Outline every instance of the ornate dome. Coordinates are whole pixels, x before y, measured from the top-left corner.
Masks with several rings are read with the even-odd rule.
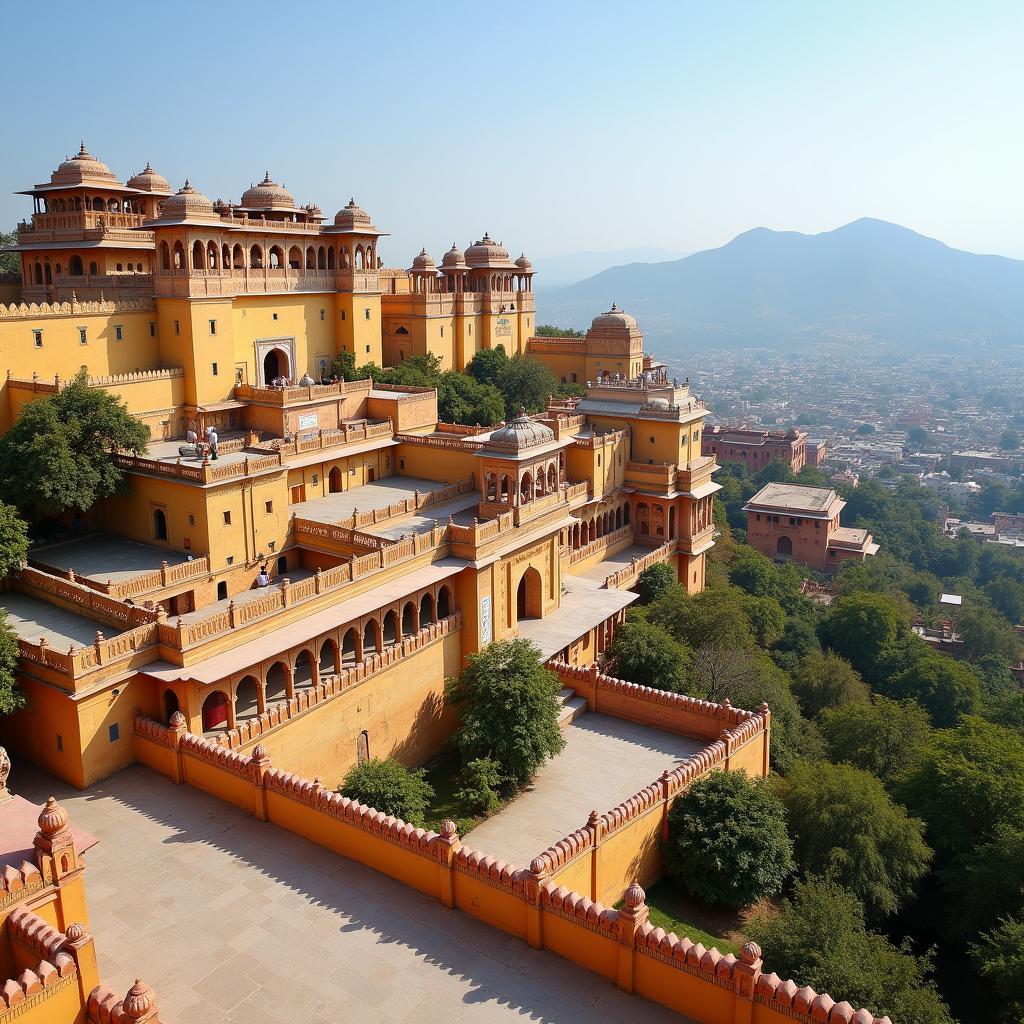
[[[508,251],[499,243],[490,238],[489,234],[485,232],[484,237],[476,242],[466,250],[465,256],[467,264],[471,267],[510,267],[514,265],[510,260]]]
[[[454,242],[451,248],[443,257],[441,265],[443,268],[458,269],[465,269],[467,266],[464,254]]]
[[[422,248],[420,253],[416,256],[413,262],[413,270],[432,271],[436,270],[436,264],[432,257],[427,252],[425,248]]]
[[[522,253],[519,258],[515,262],[516,266],[523,270],[532,270],[532,262]]]
[[[528,417],[524,408],[521,407],[519,414],[504,426],[493,431],[484,447],[489,448],[517,452],[553,441],[554,433],[549,427]]]
[[[192,187],[187,179],[180,190],[164,202],[161,214],[162,219],[172,218],[176,215],[181,216],[195,215],[202,216],[214,216],[214,207],[212,202],[204,195]]]
[[[245,208],[263,210],[267,209],[286,210],[290,211],[296,209],[294,198],[290,192],[281,185],[272,180],[266,171],[265,177],[258,185],[252,186],[242,194],[240,205]]]
[[[638,329],[637,321],[632,316],[620,309],[613,303],[610,310],[594,318],[591,325],[593,329],[620,329],[625,328],[632,331]]]
[[[170,194],[171,190],[168,180],[153,169],[151,163],[147,161],[146,168],[131,177],[127,183],[128,187],[143,191]]]
[[[120,184],[116,177],[106,164],[95,158],[87,151],[83,140],[80,147],[80,151],[74,157],[66,158],[51,176],[51,183],[68,185],[79,184],[86,180],[97,182],[101,181],[116,186]]]
[[[357,232],[364,229],[371,231],[375,230],[372,223],[370,215],[355,203],[354,198],[350,198],[349,204],[335,215],[335,227]]]
[[[52,838],[68,827],[70,818],[67,811],[56,801],[54,797],[50,795],[38,819],[39,831],[46,837]]]

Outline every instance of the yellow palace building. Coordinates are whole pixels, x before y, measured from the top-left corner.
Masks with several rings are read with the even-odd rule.
[[[118,456],[128,487],[71,524],[66,540],[32,550],[29,565],[5,583],[0,602],[20,639],[20,681],[29,706],[3,724],[7,746],[77,786],[87,785],[136,760],[137,717],[180,724],[247,755],[258,745],[298,773],[335,783],[360,758],[394,756],[413,766],[436,754],[455,726],[442,687],[470,655],[495,640],[527,636],[548,657],[582,667],[597,660],[636,594],[630,590],[643,567],[667,561],[692,593],[704,587],[704,558],[713,543],[714,459],[701,454],[702,402],[646,355],[637,321],[617,308],[597,316],[584,338],[538,338],[532,265],[487,235],[463,251],[454,245],[437,263],[424,250],[407,270],[384,267],[378,248],[385,235],[353,200],[329,218],[266,176],[234,202],[211,201],[188,182],[176,191],[150,165],[124,183],[83,147],[44,182],[23,191],[34,203],[32,219],[18,227],[21,280],[1,286],[0,347],[7,370],[0,395],[0,429],[6,429],[25,404],[53,393],[84,366],[91,385],[117,394],[149,428],[152,440],[144,456]],[[464,369],[476,352],[498,346],[545,362],[559,379],[581,383],[586,393],[490,429],[438,422],[435,391],[329,378],[331,362],[342,351],[384,367],[429,352],[447,368]],[[186,442],[186,432],[218,432],[218,459]]]

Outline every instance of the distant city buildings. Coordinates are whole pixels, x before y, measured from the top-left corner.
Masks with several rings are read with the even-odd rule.
[[[718,462],[726,461],[742,463],[753,473],[762,469],[771,462],[778,460],[787,463],[795,474],[807,464],[807,434],[794,428],[787,431],[757,430],[716,425],[703,434],[702,455],[715,457]]]

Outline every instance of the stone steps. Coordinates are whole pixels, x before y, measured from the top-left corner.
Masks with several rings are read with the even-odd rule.
[[[575,692],[570,688],[563,688],[557,696],[562,707],[558,720],[559,727],[564,729],[587,710],[587,703],[584,698],[575,696]]]

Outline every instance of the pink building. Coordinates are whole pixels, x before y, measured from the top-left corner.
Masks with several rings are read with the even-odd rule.
[[[793,428],[787,432],[715,426],[704,432],[702,442],[702,455],[714,457],[719,462],[726,461],[741,462],[747,466],[751,473],[755,473],[774,460],[780,460],[787,463],[795,474],[807,463],[807,434]]]

